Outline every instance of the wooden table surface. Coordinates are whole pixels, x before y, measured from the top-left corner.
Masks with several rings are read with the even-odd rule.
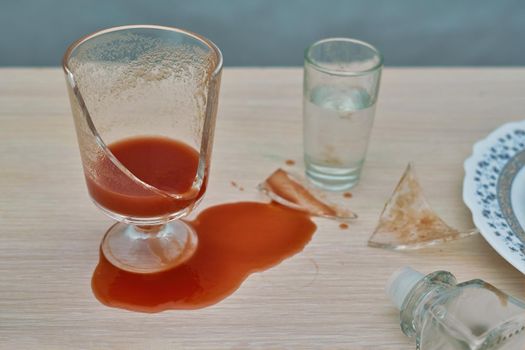
[[[525,118],[525,68],[467,69],[462,68],[400,69],[387,68],[384,72],[374,130],[361,184],[353,192],[355,196],[346,203],[361,216],[346,230],[341,230],[335,222],[316,218],[317,232],[304,251],[269,270],[250,276],[233,295],[216,305],[196,311],[169,311],[157,314],[143,314],[105,307],[93,297],[89,281],[98,260],[98,244],[111,222],[90,201],[85,188],[73,124],[61,69],[0,69],[0,349],[175,349],[188,348],[211,349],[229,348],[282,349],[415,349],[414,342],[403,335],[398,324],[398,314],[384,294],[384,283],[395,269],[408,264],[425,273],[441,269],[452,271],[459,280],[481,278],[520,298],[525,298],[525,277],[503,259],[478,235],[464,240],[410,253],[394,252],[367,247],[366,243],[376,224],[381,210],[408,162],[412,161],[431,204],[450,224],[459,228],[473,227],[471,216],[462,201],[463,162],[470,154],[473,143],[501,124]],[[302,167],[301,69],[225,68],[223,78],[209,190],[200,208],[219,203],[257,199],[255,185],[290,158],[297,161],[296,169]],[[243,193],[230,185],[233,180],[246,189]]]

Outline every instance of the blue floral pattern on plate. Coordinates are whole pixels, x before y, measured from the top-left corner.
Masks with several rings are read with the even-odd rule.
[[[474,151],[471,157],[465,162],[464,201],[472,212],[474,222],[487,241],[508,261],[525,274],[525,233],[518,221],[512,207],[511,194],[513,181],[521,168],[525,165],[525,122],[506,124],[499,128],[474,146]]]

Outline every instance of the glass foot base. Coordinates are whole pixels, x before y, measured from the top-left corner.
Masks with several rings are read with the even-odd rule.
[[[306,174],[309,181],[316,186],[322,189],[330,191],[342,191],[350,189],[356,186],[359,181],[361,173],[361,165],[354,168],[337,168],[321,166],[307,163],[306,166]]]
[[[196,249],[198,240],[195,231],[183,221],[176,220],[163,225],[151,226],[137,226],[121,223],[114,224],[107,232],[101,244],[102,252],[109,262],[120,269],[136,273],[154,273],[164,271],[179,265],[191,257]]]

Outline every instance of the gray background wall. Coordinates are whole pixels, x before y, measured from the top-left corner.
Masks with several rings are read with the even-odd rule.
[[[310,43],[323,37],[346,36],[362,39],[375,45],[384,53],[387,65],[525,65],[525,1],[519,0],[265,0],[76,0],[0,0],[0,65],[15,66],[57,66],[67,45],[78,37],[101,28],[126,24],[149,23],[175,26],[195,31],[213,40],[223,50],[226,65],[276,65],[280,66],[301,65],[303,49]]]

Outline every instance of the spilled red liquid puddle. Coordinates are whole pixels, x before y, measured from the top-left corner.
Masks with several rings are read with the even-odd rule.
[[[301,251],[310,240],[316,229],[308,214],[273,203],[240,202],[211,207],[201,212],[195,220],[189,223],[196,229],[199,241],[197,249],[193,256],[184,263],[170,270],[154,274],[137,274],[120,270],[109,263],[102,254],[92,280],[92,286],[95,296],[105,305],[143,312],[157,312],[169,309],[196,309],[215,304],[234,292],[251,273],[265,270]]]

